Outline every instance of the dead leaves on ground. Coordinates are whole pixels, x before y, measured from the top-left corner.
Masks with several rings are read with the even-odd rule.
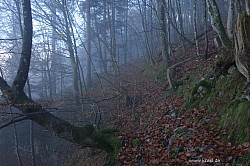
[[[179,164],[192,165],[194,160],[194,159],[209,163],[210,162],[221,164],[222,163],[233,163],[239,157],[241,157],[246,154],[250,153],[250,149],[249,142],[243,144],[238,146],[234,146],[231,142],[224,143],[222,139],[219,135],[227,133],[224,131],[219,132],[208,128],[207,125],[202,125],[194,121],[195,117],[192,115],[200,116],[204,113],[204,109],[199,111],[196,109],[191,112],[185,111],[182,112],[181,118],[170,118],[167,116],[162,116],[159,112],[161,111],[156,112],[154,119],[146,128],[137,130],[133,132],[124,132],[120,134],[123,139],[123,146],[120,152],[119,157],[119,165],[129,165],[134,164],[143,165],[147,164],[158,165],[174,165]],[[187,128],[191,128],[199,132],[192,137],[180,138],[175,140],[172,145],[171,152],[167,148],[168,140],[173,134],[175,128],[181,126]],[[133,147],[132,144],[135,139],[140,139],[140,145],[136,148]]]
[[[249,141],[236,147],[232,142],[225,143],[220,136],[228,132],[224,130],[219,132],[209,126],[215,116],[214,114],[204,116],[207,110],[203,109],[194,109],[190,111],[185,110],[181,110],[183,102],[183,96],[169,96],[166,100],[161,94],[162,87],[153,83],[142,76],[139,79],[146,81],[137,85],[129,94],[141,94],[142,104],[131,112],[127,109],[123,114],[123,119],[120,123],[121,132],[118,134],[122,139],[122,147],[119,154],[119,165],[145,165],[149,164],[154,165],[192,165],[199,164],[201,162],[206,165],[213,163],[219,165],[222,163],[234,163],[236,159],[250,152]],[[171,146],[171,150],[168,149],[168,144],[169,138],[173,135],[174,130],[179,127],[190,128],[195,130],[198,132],[190,137],[179,138],[174,141]],[[170,110],[178,110],[179,112],[178,116],[172,117],[168,114]],[[133,145],[133,141],[139,140],[139,145],[135,147]],[[145,89],[145,85],[149,85],[149,88]],[[136,118],[131,114],[135,114]]]

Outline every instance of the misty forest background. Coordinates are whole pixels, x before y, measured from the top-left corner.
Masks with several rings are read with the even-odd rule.
[[[218,84],[204,81],[206,75],[205,68],[215,63],[217,74],[211,75],[213,68],[209,69],[209,81],[221,74],[230,69],[235,70],[241,79],[241,91],[247,90],[249,81],[249,32],[246,27],[250,27],[249,20],[250,13],[248,0],[105,0],[0,0],[0,35],[0,76],[1,98],[0,127],[0,165],[92,165],[103,162],[104,157],[106,165],[120,164],[121,165],[138,164],[164,165],[167,159],[173,164],[188,162],[193,157],[199,158],[199,154],[194,154],[184,148],[174,149],[168,151],[177,137],[175,132],[184,123],[189,130],[185,131],[181,128],[178,138],[185,133],[189,137],[199,129],[194,127],[203,120],[207,107],[207,98],[203,106],[199,105],[202,98],[214,90]],[[179,120],[173,130],[162,127],[161,132],[152,137],[149,133],[156,130],[145,131],[153,122],[158,123],[167,114],[174,119],[170,123],[174,124],[178,115],[182,114],[182,119],[189,115],[175,111],[184,109],[183,102],[194,104],[197,99],[198,105],[186,106],[192,109],[198,117],[197,122],[193,127]],[[233,142],[229,147],[237,146],[244,153],[249,152],[249,134],[240,141]],[[156,152],[143,150],[144,146],[151,138],[159,141],[150,145],[151,150],[159,148]],[[166,108],[168,113],[159,115],[153,110],[161,107],[162,112]],[[244,132],[249,132],[249,110],[246,107],[248,115]],[[227,156],[228,161],[236,163],[238,158],[233,155]],[[184,91],[182,87],[189,84],[189,92]],[[236,89],[230,101],[236,98],[238,93]],[[170,160],[169,155],[170,151],[173,157],[180,160]],[[203,78],[200,82],[196,78],[199,74]],[[187,99],[187,93],[191,94],[191,99]],[[167,135],[173,131],[174,137]],[[193,91],[190,85],[195,82]],[[226,101],[221,104],[225,107]],[[240,17],[243,21],[241,27]],[[241,149],[236,144],[241,144]],[[141,109],[148,111],[143,113]],[[210,148],[206,147],[202,152]],[[217,96],[222,94],[218,92]]]

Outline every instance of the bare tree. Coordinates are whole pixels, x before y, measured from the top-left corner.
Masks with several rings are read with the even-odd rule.
[[[199,55],[199,46],[197,34],[197,10],[196,12],[197,6],[197,0],[194,0],[194,5],[193,10],[194,8],[193,15],[194,29],[194,34],[196,46],[196,51],[198,57]]]
[[[87,20],[86,24],[87,22],[86,29],[87,27],[86,38],[86,53],[87,51],[86,56],[86,84],[86,85],[88,89],[91,85],[91,57],[91,39],[90,35],[91,37],[90,24],[91,26],[90,19],[91,21],[90,16],[91,18],[90,11],[90,0],[87,0],[86,3],[86,14]]]
[[[203,58],[206,59],[209,57],[207,56],[208,50],[208,41],[207,26],[207,9],[206,0],[203,0],[203,8],[204,14],[203,19],[204,25],[205,39],[204,53]]]
[[[144,36],[146,51],[147,58],[151,61],[152,65],[153,64],[155,63],[153,58],[152,51],[150,47],[149,39],[147,30],[147,26],[146,25],[147,23],[146,20],[147,22],[146,17],[146,7],[147,7],[145,3],[147,2],[143,2],[143,4],[140,4],[142,3],[138,0],[137,3],[138,3],[139,11],[141,19],[142,25],[143,33],[145,37]]]
[[[158,15],[160,30],[161,47],[162,56],[164,61],[165,62],[167,67],[171,66],[170,65],[170,59],[169,57],[167,48],[168,44],[166,39],[167,37],[166,28],[165,24],[166,26],[166,18],[165,14],[166,14],[164,10],[164,6],[166,6],[166,4],[165,0],[158,0]]]
[[[35,102],[24,93],[24,87],[27,80],[30,66],[31,53],[32,43],[32,23],[31,6],[29,0],[23,0],[22,7],[23,5],[23,35],[22,50],[17,73],[13,81],[11,87],[6,81],[3,77],[0,77],[0,88],[5,98],[22,112],[25,118],[19,119],[19,121],[27,118],[37,123],[42,126],[46,129],[51,131],[57,136],[74,143],[78,145],[82,148],[89,147],[93,147],[98,148],[104,150],[108,152],[113,152],[114,149],[109,141],[108,137],[104,134],[108,131],[106,130],[96,131],[92,124],[87,124],[81,127],[75,126],[66,121],[59,118],[55,116],[48,111],[43,108],[40,104]],[[114,129],[112,129],[107,132],[111,133],[117,131]]]
[[[180,34],[180,39],[184,49],[184,52],[186,52],[186,48],[183,37],[184,35],[183,20],[182,11],[181,4],[180,0],[177,0],[176,3],[178,18],[178,24],[181,35]]]

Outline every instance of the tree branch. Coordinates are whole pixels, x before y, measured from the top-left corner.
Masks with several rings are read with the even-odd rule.
[[[0,129],[4,128],[14,123],[19,122],[25,120],[27,120],[27,117],[22,117],[24,118],[14,119],[13,119],[9,122],[1,126],[0,125]]]

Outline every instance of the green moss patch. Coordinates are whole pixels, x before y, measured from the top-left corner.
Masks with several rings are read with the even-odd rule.
[[[137,148],[141,143],[142,142],[138,139],[134,139],[132,142],[132,144],[133,148]]]
[[[115,165],[115,164],[117,161],[117,156],[119,152],[121,145],[121,141],[118,137],[114,136],[109,136],[106,140],[107,142],[113,146],[114,150],[106,155],[103,165],[105,166],[106,165]]]
[[[116,163],[117,161],[117,155],[120,149],[121,145],[121,140],[116,136],[111,135],[115,132],[118,132],[118,130],[111,128],[105,128],[98,131],[93,131],[90,137],[97,142],[99,147],[102,149],[109,149],[104,161],[103,165],[112,165]],[[109,146],[111,145],[112,147]]]
[[[235,140],[236,145],[237,144],[241,144],[245,142],[250,140],[250,101],[240,102],[240,100],[238,98],[237,100],[230,102],[227,106],[224,111],[224,115],[221,117],[220,124],[223,128],[227,128],[229,131],[229,135],[228,135],[230,139]]]
[[[196,85],[195,86],[192,91],[192,96],[194,96],[197,92],[197,91],[200,86],[206,88],[208,92],[211,92],[212,86],[212,82],[208,80],[202,79],[204,80],[202,80]]]

